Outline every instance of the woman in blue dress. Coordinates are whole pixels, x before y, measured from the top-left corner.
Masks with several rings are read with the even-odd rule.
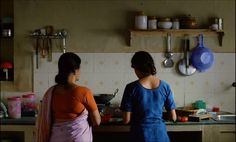
[[[172,120],[176,121],[175,103],[174,101],[172,92],[170,87],[165,81],[161,80],[156,77],[156,70],[155,65],[153,59],[149,53],[144,51],[140,51],[135,53],[131,60],[131,66],[134,70],[138,78],[139,79],[126,85],[122,100],[120,109],[123,111],[123,123],[131,125],[130,132],[130,141],[135,142],[170,142],[166,129],[165,122],[162,117],[163,109],[164,108],[169,112]]]

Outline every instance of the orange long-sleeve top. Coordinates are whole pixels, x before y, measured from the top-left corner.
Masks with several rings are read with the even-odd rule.
[[[92,112],[98,109],[96,103],[92,94],[91,90],[85,87],[79,86],[78,86],[70,91],[62,92],[64,93],[58,92],[54,92],[52,98],[52,107],[53,119],[60,119],[67,120],[73,119],[80,115],[85,108],[90,112]]]

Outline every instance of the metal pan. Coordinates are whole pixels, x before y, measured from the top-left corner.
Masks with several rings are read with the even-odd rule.
[[[98,94],[94,96],[94,98],[97,104],[108,104],[109,103],[111,99],[113,99],[118,92],[119,89],[117,88],[113,94]]]
[[[195,73],[196,72],[196,68],[192,66],[190,62],[190,58],[189,53],[190,55],[189,39],[187,38],[185,38],[184,43],[185,44],[184,49],[184,58],[179,61],[178,67],[179,71],[182,75],[189,76]]]

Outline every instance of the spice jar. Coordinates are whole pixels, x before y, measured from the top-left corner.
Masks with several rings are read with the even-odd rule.
[[[155,16],[148,16],[148,29],[151,30],[156,30],[157,28],[157,20]]]
[[[140,13],[139,11],[135,17],[135,29],[140,30],[147,30],[147,16],[143,14],[145,13],[142,11],[140,11]]]
[[[178,18],[173,18],[172,21],[172,29],[179,29],[180,25],[179,20]]]

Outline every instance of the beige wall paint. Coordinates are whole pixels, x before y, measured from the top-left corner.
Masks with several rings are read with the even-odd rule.
[[[134,11],[143,10],[147,15],[166,16],[172,17],[184,14],[190,14],[195,17],[203,27],[208,21],[209,17],[222,17],[224,20],[224,28],[225,34],[223,42],[223,47],[219,47],[216,37],[206,39],[207,46],[213,49],[214,52],[235,52],[235,0],[229,0],[162,0],[129,0],[131,1],[123,0],[67,0],[14,0],[14,19],[15,29],[14,52],[15,74],[15,78],[14,82],[3,82],[1,86],[3,91],[27,91],[32,90],[33,73],[32,68],[32,55],[34,51],[34,41],[28,37],[29,32],[47,25],[52,25],[56,29],[60,29],[64,28],[68,30],[69,34],[67,41],[68,51],[78,52],[95,53],[103,52],[112,53],[122,53],[133,52],[139,50],[146,50],[152,52],[163,52],[164,42],[160,42],[159,48],[137,47],[131,47],[127,45],[129,37],[128,30],[133,27]],[[58,46],[58,41],[53,41],[54,52],[61,52]],[[151,40],[164,40],[161,38],[155,38]],[[175,50],[177,51],[180,46],[176,45]],[[192,46],[196,46],[193,41]]]

